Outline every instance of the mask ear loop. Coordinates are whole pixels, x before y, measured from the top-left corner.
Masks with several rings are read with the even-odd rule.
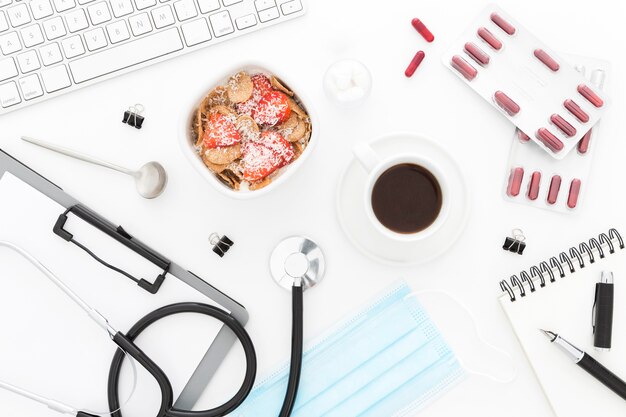
[[[463,369],[470,374],[483,377],[499,384],[508,384],[512,382],[517,378],[519,371],[510,353],[494,345],[486,340],[481,333],[474,315],[468,307],[460,300],[452,294],[446,291],[440,290],[422,290],[420,291],[414,291],[406,295],[404,299],[417,296],[421,294],[431,293],[444,295],[450,299],[455,303],[470,317],[474,331],[480,342],[484,345],[508,358],[514,372],[512,377],[505,379],[499,378],[486,373],[474,370],[466,366],[461,358],[457,357],[457,359]]]

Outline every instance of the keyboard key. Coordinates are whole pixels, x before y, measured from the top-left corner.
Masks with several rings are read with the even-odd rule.
[[[170,6],[166,5],[153,10],[151,13],[153,18],[155,26],[158,29],[174,24],[175,20]]]
[[[243,2],[243,0],[223,0],[224,6],[226,7],[239,3]]]
[[[74,61],[69,64],[73,77],[76,83],[80,83],[157,58],[183,49],[183,45],[177,28],[171,28],[151,35],[140,38],[134,41],[125,43],[118,46]]]
[[[22,37],[25,47],[31,47],[43,43],[44,39],[43,34],[39,25],[35,24],[27,27],[21,30]]]
[[[257,24],[257,22],[256,18],[254,14],[250,14],[236,19],[236,25],[239,30],[242,30],[253,26]]]
[[[211,35],[209,27],[207,21],[203,18],[182,25],[182,30],[187,46],[193,46],[207,41],[211,39]]]
[[[198,14],[193,0],[182,0],[174,2],[174,7],[178,20],[182,22],[188,20],[197,16]]]
[[[78,9],[71,12],[66,15],[66,21],[69,32],[74,33],[81,30],[88,28],[89,26],[86,15],[83,9]]]
[[[219,0],[198,0],[199,8],[200,8],[200,12],[204,14],[217,10],[219,10],[221,6]]]
[[[11,4],[12,2],[12,0],[0,0],[0,7],[3,7]]]
[[[87,48],[91,51],[97,50],[107,46],[108,44],[106,36],[104,30],[100,27],[93,30],[84,33],[84,36],[86,43]]]
[[[39,78],[36,74],[32,74],[19,80],[19,85],[23,96],[25,100],[30,100],[39,97],[43,95],[43,90]]]
[[[66,35],[66,31],[61,17],[58,16],[43,22],[44,31],[46,35],[49,40],[53,40],[61,37]]]
[[[22,47],[17,32],[11,32],[4,35],[0,36],[0,49],[4,55],[8,55],[12,53],[16,52],[22,49]]]
[[[54,0],[54,5],[57,11],[57,12],[61,12],[66,11],[75,7],[76,5],[75,0]]]
[[[62,41],[62,47],[66,58],[70,59],[76,57],[85,53],[85,51],[80,34],[72,37],[67,38]]]
[[[22,3],[8,9],[7,8],[7,13],[12,26],[16,27],[24,25],[31,21],[30,15],[26,4]]]
[[[154,6],[157,4],[156,0],[135,0],[135,4],[137,9],[140,10],[146,9],[146,8]]]
[[[286,15],[292,14],[302,10],[303,8],[301,3],[300,0],[292,0],[294,1],[289,1],[281,5],[281,9],[283,14]]]
[[[280,16],[279,11],[277,7],[265,10],[258,12],[260,21],[264,23],[278,18]]]
[[[9,28],[8,22],[4,13],[5,12],[0,11],[0,32],[2,32],[8,30]]]
[[[31,0],[30,5],[31,9],[34,19],[38,20],[53,15],[53,9],[51,4],[49,0]]]
[[[125,16],[132,13],[134,11],[131,0],[111,0],[110,4],[113,12],[113,15],[118,18]]]
[[[46,66],[52,65],[62,61],[63,58],[58,43],[52,43],[44,46],[39,49],[39,50],[43,64]]]
[[[255,6],[258,12],[259,11],[260,11],[268,9],[276,6],[275,0],[256,0],[255,2]]]
[[[88,11],[92,24],[95,25],[111,20],[111,15],[109,11],[108,6],[106,2],[100,2],[95,4],[88,7]]]
[[[210,22],[213,29],[216,37],[220,37],[234,32],[234,28],[228,11],[224,11],[209,16]]]
[[[16,76],[18,75],[18,71],[13,58],[6,58],[1,60],[0,61],[0,82]]]
[[[37,54],[34,50],[31,50],[17,56],[17,60],[22,73],[27,73],[39,69],[41,66]]]
[[[134,36],[139,36],[152,31],[152,25],[149,17],[147,13],[140,13],[142,14],[135,15],[129,18],[129,22],[132,32]]]
[[[71,83],[66,67],[63,65],[61,65],[56,67],[42,71],[41,75],[46,92],[50,93],[69,87]]]
[[[121,20],[109,25],[108,24],[106,28],[111,42],[113,44],[121,42],[130,38],[130,34],[127,26],[125,20]]]
[[[10,82],[0,86],[0,105],[5,108],[21,103],[21,99],[15,82]]]

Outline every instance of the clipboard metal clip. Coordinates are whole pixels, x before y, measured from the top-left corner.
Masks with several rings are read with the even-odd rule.
[[[106,267],[123,275],[136,283],[140,287],[151,294],[156,294],[159,290],[170,268],[171,262],[145,245],[135,239],[120,226],[115,226],[95,213],[80,205],[74,205],[68,209],[58,217],[53,229],[54,233],[65,240],[74,244],[84,251],[97,261]],[[73,234],[64,229],[69,213],[71,213],[108,235],[163,270],[163,272],[157,276],[153,283],[142,278],[137,278],[124,270],[106,262],[87,247],[75,240]]]

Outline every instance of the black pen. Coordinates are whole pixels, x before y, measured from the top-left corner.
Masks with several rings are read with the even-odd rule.
[[[595,288],[594,302],[592,315],[594,342],[594,347],[598,350],[610,350],[612,338],[613,315],[614,307],[614,287],[613,272],[603,271],[600,279]]]
[[[548,337],[552,343],[556,344],[579,366],[618,395],[622,398],[626,400],[626,383],[602,365],[589,355],[566,340],[554,332],[540,329],[542,333]]]

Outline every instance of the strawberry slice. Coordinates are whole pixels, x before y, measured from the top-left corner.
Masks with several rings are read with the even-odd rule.
[[[241,137],[235,125],[232,120],[223,114],[217,112],[210,115],[208,126],[203,138],[204,146],[207,148],[211,149],[231,146],[237,144],[241,141]]]
[[[267,131],[262,133],[258,141],[263,145],[273,151],[277,155],[281,158],[281,167],[286,165],[292,161],[295,155],[292,145],[279,134],[280,133]]]
[[[258,181],[268,176],[281,167],[283,161],[281,157],[269,148],[258,142],[246,142],[243,146],[243,156],[242,160],[243,166],[243,176],[246,181]]]
[[[277,91],[270,91],[262,97],[252,114],[252,116],[259,125],[274,126],[287,120],[291,114],[291,110],[289,106],[288,98],[284,93]]]
[[[262,98],[266,94],[273,90],[270,80],[266,76],[262,74],[256,74],[251,77],[253,85],[253,90],[252,97],[243,103],[239,103],[236,105],[236,109],[239,114],[244,114],[251,116],[253,112],[256,108],[258,103]]]

